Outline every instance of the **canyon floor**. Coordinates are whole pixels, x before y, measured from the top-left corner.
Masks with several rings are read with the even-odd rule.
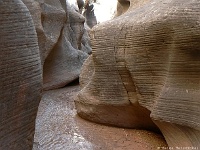
[[[93,123],[85,120],[81,118],[77,115],[74,103],[74,99],[77,93],[80,89],[79,84],[75,84],[63,88],[44,92],[42,99],[40,103],[36,121],[36,127],[33,150],[151,150],[162,149],[166,144],[162,136],[158,134],[149,131],[130,129],[119,128],[102,125]]]

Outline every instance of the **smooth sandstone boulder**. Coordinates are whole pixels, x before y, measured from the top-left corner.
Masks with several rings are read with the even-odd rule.
[[[200,2],[196,0],[189,1],[185,0],[151,0],[141,1],[131,0],[128,9],[126,5],[122,5],[124,11],[120,12],[118,17],[112,20],[94,27],[91,34],[93,51],[91,57],[85,63],[82,70],[80,82],[82,89],[79,93],[75,102],[78,114],[82,117],[89,120],[100,123],[123,127],[134,128],[141,128],[155,131],[159,129],[163,134],[169,146],[177,146],[181,147],[192,146],[200,146],[200,111],[199,107],[200,103],[199,99],[200,95],[200,47],[199,43],[200,37],[200,21],[199,17],[200,7]],[[86,73],[89,71],[93,73]]]
[[[67,15],[68,15],[67,20],[63,27],[61,34],[58,41],[55,46],[52,50],[49,55],[46,59],[44,65],[44,88],[45,90],[62,87],[78,78],[80,73],[80,70],[84,60],[88,57],[88,56],[87,52],[81,51],[81,48],[85,46],[82,43],[82,38],[85,31],[84,26],[84,22],[85,20],[83,16],[82,16],[77,12],[72,9],[73,8],[68,7],[67,10],[68,10]]]
[[[5,0],[0,2],[0,150],[31,150],[32,148],[35,126],[35,121],[38,108],[41,97],[42,85],[42,67],[40,59],[40,55],[39,50],[35,28],[29,11],[25,5],[19,0]]]
[[[90,41],[88,34],[84,26],[85,19],[75,8],[71,7],[69,3],[64,0],[22,0],[27,6],[31,13],[36,29],[38,37],[38,41],[40,50],[41,60],[43,67],[43,89],[48,90],[62,87],[73,81],[79,77],[81,67],[84,61],[88,56],[91,52]]]
[[[61,33],[61,29],[63,28],[64,24],[66,21],[66,14],[59,0],[23,0],[23,1],[28,8],[32,16],[37,33],[39,46],[40,48],[41,59],[42,65],[53,48],[56,44]]]

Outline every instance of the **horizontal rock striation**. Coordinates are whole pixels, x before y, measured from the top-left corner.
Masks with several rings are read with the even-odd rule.
[[[200,21],[199,17],[200,9],[200,2],[196,0],[189,1],[185,0],[164,0],[124,1],[120,0],[118,17],[112,20],[94,27],[91,34],[93,51],[90,60],[86,61],[83,67],[80,81],[82,89],[79,93],[75,102],[78,114],[82,117],[89,120],[100,123],[123,127],[134,128],[141,128],[156,131],[158,127],[163,134],[169,146],[200,146],[200,103],[199,99],[200,95],[200,51],[199,47],[200,33]],[[93,72],[87,73],[88,70]]]
[[[42,89],[47,90],[62,87],[78,78],[83,61],[87,58],[91,51],[88,34],[84,27],[85,18],[73,8],[64,0],[23,0],[23,2],[20,0],[4,0],[0,2],[0,149],[5,150],[27,150],[32,149],[33,140],[37,110],[41,97]]]
[[[33,139],[35,127],[35,121],[39,103],[41,98],[42,80],[42,68],[40,58],[36,32],[34,26],[30,13],[26,6],[19,0],[5,0],[0,2],[0,150],[31,150],[32,148]]]

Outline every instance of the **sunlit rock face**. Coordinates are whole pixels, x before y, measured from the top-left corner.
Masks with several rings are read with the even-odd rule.
[[[120,0],[118,4],[118,11],[115,19],[98,25],[93,28],[91,35],[93,52],[84,64],[80,78],[80,82],[82,89],[79,93],[75,102],[78,114],[82,117],[89,120],[100,123],[123,127],[134,128],[141,128],[155,131],[160,130],[163,134],[169,146],[173,147],[200,146],[200,111],[199,107],[200,103],[199,99],[200,95],[200,42],[200,21],[199,17],[200,9],[200,2],[196,0],[189,1],[185,0],[180,1],[178,0],[148,0],[140,1],[132,0],[130,1]]]
[[[84,61],[88,56],[91,52],[90,44],[90,40],[87,32],[84,26],[85,18],[79,13],[77,9],[64,0],[44,0],[40,1],[34,0],[22,0],[27,6],[31,13],[35,26],[37,33],[39,46],[40,50],[41,60],[43,67],[43,89],[46,90],[58,88],[62,87],[73,81],[79,77],[81,67]]]

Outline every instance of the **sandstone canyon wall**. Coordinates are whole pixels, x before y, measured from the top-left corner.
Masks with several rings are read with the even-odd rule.
[[[175,147],[200,146],[200,98],[200,52],[199,48],[200,34],[200,2],[196,0],[189,1],[185,0],[119,0],[116,18],[112,20],[94,27],[91,33],[93,51],[84,64],[80,78],[81,90],[75,102],[78,114],[85,119],[100,123],[121,127],[152,130],[156,132],[162,132],[169,146]],[[36,114],[41,96],[42,90],[48,90],[62,87],[78,78],[82,64],[91,52],[89,38],[84,26],[85,19],[77,10],[73,8],[64,0],[19,0],[2,0],[0,4],[0,115],[0,149],[15,149],[26,150],[32,148]]]
[[[43,89],[46,90],[58,88],[62,87],[73,81],[78,78],[83,61],[87,58],[91,51],[88,34],[84,26],[85,18],[73,7],[71,7],[69,3],[64,0],[23,0],[29,9],[32,15],[36,29],[38,37],[38,41],[40,50],[41,59],[43,67]]]
[[[42,68],[40,58],[36,32],[33,23],[30,13],[26,6],[19,0],[5,0],[0,2],[0,150],[28,150],[32,148],[35,125],[35,121],[39,103],[40,102],[42,87]]]
[[[0,149],[7,150],[25,150],[32,149],[34,131],[35,129],[35,120],[39,103],[41,98],[42,90],[48,90],[62,87],[75,80],[78,79],[83,62],[91,52],[89,37],[84,25],[85,19],[76,9],[72,7],[64,0],[12,0],[14,1],[4,0],[0,2],[0,112]]]
[[[82,117],[89,120],[100,123],[123,127],[152,130],[156,131],[160,130],[163,134],[169,146],[174,147],[200,146],[200,99],[200,44],[200,20],[199,16],[200,10],[200,2],[197,0],[186,1],[188,0],[145,0],[141,1],[135,0],[119,0],[118,9],[115,19],[96,26],[91,32],[92,54],[85,62],[80,76],[80,82],[82,89],[79,93],[75,102],[78,114]]]

